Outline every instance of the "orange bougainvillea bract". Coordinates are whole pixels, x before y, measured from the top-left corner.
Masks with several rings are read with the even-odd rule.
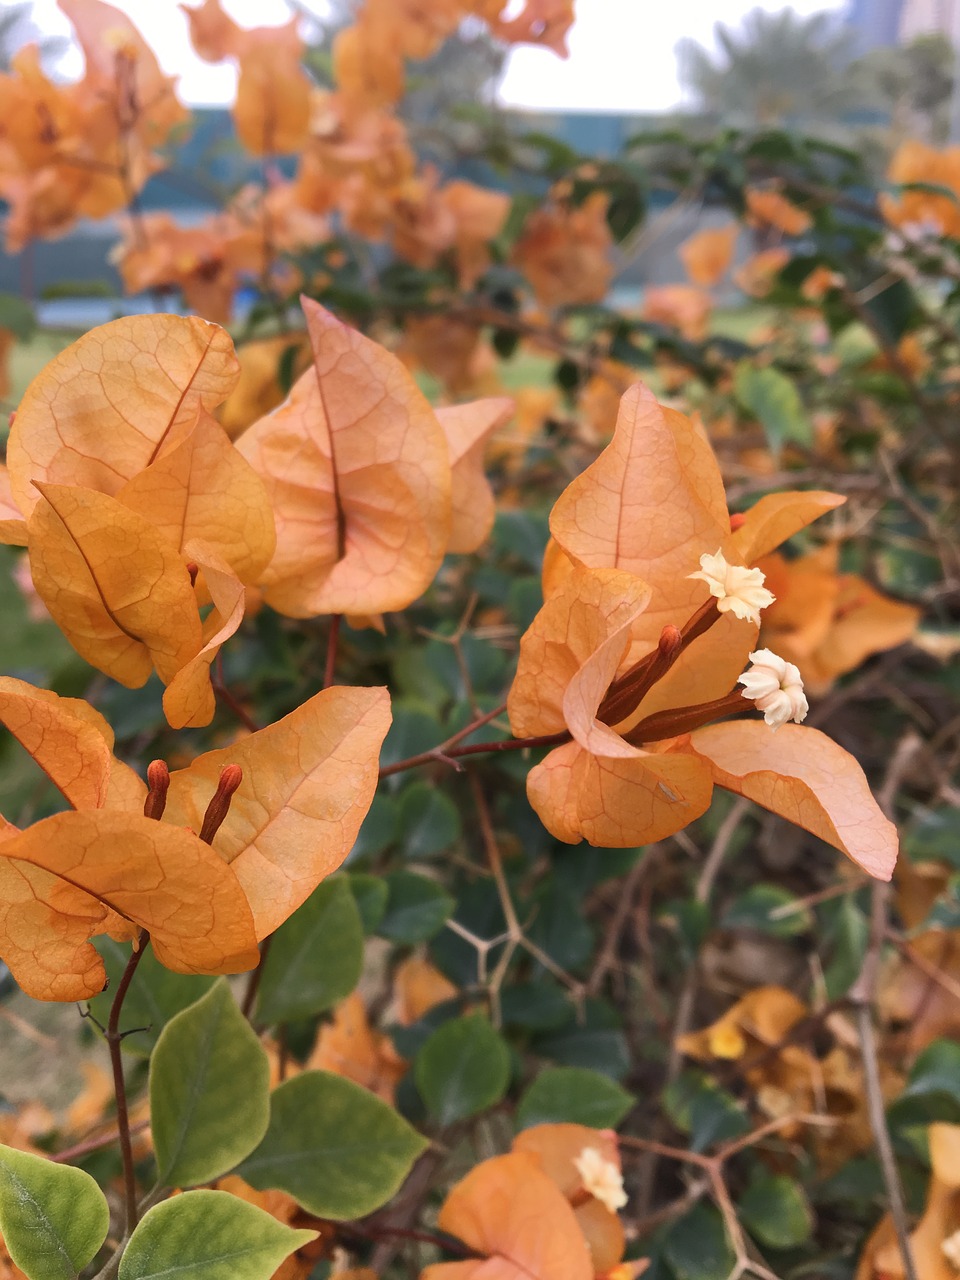
[[[75,808],[19,832],[7,824],[3,829],[4,856],[0,860],[5,908],[0,926],[0,954],[28,993],[43,999],[83,999],[102,990],[103,964],[87,940],[103,931],[124,940],[148,929],[161,963],[184,972],[236,972],[257,963],[256,943],[277,928],[345,858],[374,796],[380,747],[391,718],[386,690],[335,687],[314,695],[288,716],[229,747],[209,753],[170,775],[163,822],[142,817],[148,788],[135,773],[112,754],[113,737],[103,717],[81,700],[63,698],[7,677],[0,684],[0,717]],[[240,766],[243,777],[210,843],[199,836],[224,765]]]
[[[890,878],[897,852],[896,830],[880,811],[855,760],[819,731],[788,723],[775,732],[757,719],[710,723],[750,707],[736,690],[757,641],[759,616],[739,617],[705,592],[698,565],[722,551],[730,564],[747,566],[842,499],[819,492],[774,495],[750,510],[733,534],[720,475],[707,439],[696,422],[660,405],[640,384],[625,394],[613,442],[569,487],[554,506],[550,527],[556,545],[545,570],[545,604],[523,639],[518,670],[509,699],[510,720],[516,736],[570,733],[528,776],[528,797],[550,831],[560,839],[610,846],[642,845],[676,832],[705,811],[715,784],[747,796],[839,847],[872,874]]]

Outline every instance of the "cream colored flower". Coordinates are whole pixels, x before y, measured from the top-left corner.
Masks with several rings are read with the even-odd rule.
[[[586,1146],[573,1161],[581,1177],[585,1190],[606,1206],[611,1212],[615,1212],[628,1203],[620,1171],[612,1161],[605,1159],[598,1149]]]
[[[763,711],[766,724],[775,729],[790,720],[799,723],[805,719],[809,708],[798,668],[767,649],[762,649],[749,654],[752,666],[737,679],[743,686],[743,696],[755,701],[758,710]]]
[[[715,555],[705,553],[700,558],[700,571],[689,574],[688,578],[706,581],[712,595],[718,599],[718,608],[721,613],[732,612],[736,618],[760,624],[760,611],[774,602],[775,596],[763,586],[764,576],[763,571],[729,564],[719,549]]]
[[[960,1270],[960,1229],[942,1241],[941,1250],[946,1259],[954,1269]]]

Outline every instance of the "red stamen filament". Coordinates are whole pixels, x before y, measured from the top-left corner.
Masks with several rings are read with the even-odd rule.
[[[239,765],[232,764],[224,767],[221,773],[217,789],[207,807],[199,835],[201,840],[210,844],[228,814],[232,797],[242,782],[242,771]]]

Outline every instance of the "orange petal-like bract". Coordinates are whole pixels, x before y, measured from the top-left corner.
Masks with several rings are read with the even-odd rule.
[[[103,965],[81,935],[80,919],[85,919],[86,938],[100,931],[111,910],[149,931],[157,957],[166,967],[185,973],[233,973],[254,966],[259,958],[250,908],[235,872],[193,832],[131,813],[102,811],[65,812],[43,820],[0,843],[0,872],[5,892],[0,895],[0,952],[26,993],[45,999],[84,999],[102,990],[105,980]],[[50,874],[38,878],[35,870]]]
[[[227,398],[240,372],[227,331],[199,318],[157,314],[120,319],[93,329],[50,361],[31,383],[20,404],[10,433],[7,458],[13,497],[25,517],[39,501],[35,480],[82,486],[115,496],[122,486],[193,430],[199,407],[211,411]]]
[[[521,1151],[483,1161],[451,1190],[436,1220],[440,1229],[456,1237],[483,1258],[467,1262],[434,1264],[424,1271],[422,1280],[593,1280],[594,1272],[589,1251],[571,1206],[553,1180],[542,1169],[537,1158]]]
[[[138,687],[146,681],[155,666],[162,680],[169,681],[201,648],[201,624],[189,572],[175,545],[159,535],[144,518],[107,494],[73,486],[48,484],[39,486],[43,500],[34,508],[29,521],[30,570],[38,593],[72,645],[89,662],[128,687]]]
[[[372,800],[377,781],[380,747],[390,723],[389,698],[385,689],[333,687],[314,695],[289,715],[229,747],[205,753],[186,768],[173,772],[164,819],[199,830],[205,809],[216,788],[222,767],[239,764],[244,778],[214,839],[214,848],[231,867],[250,901],[259,939],[274,931],[347,856]]]
[[[101,726],[91,721],[91,717],[102,719],[88,704],[79,699],[62,698],[52,692],[10,677],[0,677],[0,722],[14,735],[70,803],[77,808],[100,808],[107,802],[111,767],[112,733],[104,720]]]
[[[691,236],[680,245],[679,253],[689,279],[696,285],[709,288],[719,283],[730,267],[739,231],[737,224],[731,224],[725,227],[704,229]]]
[[[754,721],[709,725],[745,707],[736,687],[759,635],[757,622],[714,608],[695,573],[702,557],[722,553],[728,565],[746,568],[759,555],[843,500],[821,492],[781,494],[760,501],[732,534],[719,467],[700,424],[659,405],[640,383],[624,394],[613,440],[596,461],[571,483],[554,506],[543,581],[546,601],[521,642],[520,663],[508,701],[512,729],[519,738],[568,732],[574,741],[558,744],[527,776],[528,799],[548,830],[560,840],[616,847],[646,844],[678,831],[706,811],[714,783],[749,797],[826,839],[876,876],[889,878],[896,858],[896,831],[880,811],[855,760],[822,734],[790,724],[775,738],[769,725]]]
[[[787,723],[773,735],[760,720],[710,725],[692,733],[689,748],[711,764],[717,784],[774,811],[840,849],[872,876],[890,880],[896,860],[898,844],[896,827],[879,810],[858,762],[821,731]]]
[[[243,585],[232,569],[205,544],[198,542],[188,542],[184,549],[192,562],[196,563],[212,600],[213,607],[202,623],[202,646],[196,655],[183,665],[170,680],[163,696],[163,707],[168,723],[174,728],[206,726],[212,720],[215,710],[215,698],[209,673],[223,643],[236,632],[243,618],[245,603],[245,591]]]
[[[447,550],[454,553],[470,553],[476,551],[490,533],[495,517],[495,499],[483,470],[483,453],[488,437],[508,421],[514,410],[513,401],[505,397],[497,397],[437,409],[437,417],[446,435],[450,451],[452,508],[450,537]]]
[[[732,536],[732,544],[745,563],[752,564],[822,515],[842,505],[847,500],[841,495],[825,491],[801,491],[765,495],[746,512],[742,522]]]
[[[189,540],[198,538],[225,560],[243,582],[254,583],[272,559],[276,541],[272,514],[263,482],[233,445],[221,426],[202,409],[196,426],[180,444],[164,452],[117,491],[117,499],[140,514],[182,551]]]
[[[434,412],[408,372],[394,356],[310,300],[303,299],[315,365],[299,378],[285,404],[246,431],[236,446],[265,481],[277,524],[277,552],[261,582],[267,602],[284,614],[300,617],[326,613],[372,614],[404,608],[425,591],[439,567],[449,540],[451,479],[447,440]]]

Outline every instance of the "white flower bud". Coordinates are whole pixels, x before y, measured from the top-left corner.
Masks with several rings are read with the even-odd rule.
[[[621,1172],[613,1162],[606,1159],[598,1149],[591,1147],[585,1147],[573,1162],[581,1178],[585,1190],[602,1203],[613,1213],[627,1204],[627,1197],[623,1185]]]
[[[765,723],[774,729],[791,720],[797,724],[804,720],[809,709],[803,690],[803,683],[798,668],[767,649],[761,649],[748,655],[752,665],[737,680],[743,687],[743,696],[754,701],[758,710],[763,711]]]
[[[764,576],[763,571],[729,564],[719,549],[715,555],[703,554],[700,558],[701,570],[687,575],[691,579],[706,581],[712,595],[718,600],[718,609],[721,613],[732,612],[736,618],[760,624],[760,611],[774,602],[775,596],[763,586]]]

